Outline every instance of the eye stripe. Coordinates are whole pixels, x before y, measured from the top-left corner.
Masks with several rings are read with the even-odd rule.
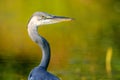
[[[48,19],[44,16],[40,16],[42,17],[37,19],[39,22],[39,20]]]

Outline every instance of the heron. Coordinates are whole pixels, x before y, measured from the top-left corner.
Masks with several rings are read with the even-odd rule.
[[[28,78],[28,80],[61,80],[56,76],[55,76],[51,73],[47,71],[47,70],[49,63],[51,54],[50,53],[50,46],[47,40],[41,36],[38,32],[38,27],[43,25],[57,23],[65,21],[70,21],[73,19],[68,17],[58,16],[53,15],[43,12],[37,12],[33,13],[33,14],[28,23],[28,29],[27,27],[28,33],[33,42],[37,43],[40,48],[41,48],[42,52],[42,57],[41,61],[39,65],[33,69],[32,70],[29,75]]]

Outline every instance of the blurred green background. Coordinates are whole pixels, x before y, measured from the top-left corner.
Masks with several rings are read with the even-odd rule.
[[[32,68],[33,68],[39,64],[41,57],[41,49],[33,42],[32,42],[27,33],[27,24],[32,14],[37,11],[41,11],[56,15],[65,16],[71,17],[75,19],[74,21],[55,24],[42,26],[39,30],[40,34],[44,36],[49,42],[51,46],[51,50],[52,56],[50,64],[48,70],[49,71],[58,76],[63,80],[119,80],[120,78],[120,51],[120,40],[119,42],[120,36],[120,0],[0,0],[0,80],[27,80],[28,75]]]

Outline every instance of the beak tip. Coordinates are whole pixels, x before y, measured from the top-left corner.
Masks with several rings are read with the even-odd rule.
[[[73,18],[71,18],[71,20],[76,20]]]
[[[73,18],[69,18],[68,21],[73,21],[75,19]]]

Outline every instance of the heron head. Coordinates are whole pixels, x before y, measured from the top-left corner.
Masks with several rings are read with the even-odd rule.
[[[71,18],[61,16],[57,16],[45,13],[46,12],[35,12],[30,20],[30,24],[31,23],[37,26],[42,25],[51,24],[65,21],[71,21],[73,19]]]

